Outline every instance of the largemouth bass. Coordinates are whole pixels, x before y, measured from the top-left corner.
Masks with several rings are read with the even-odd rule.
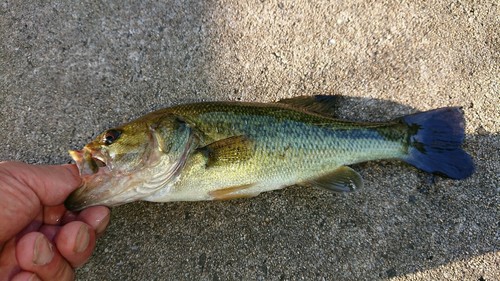
[[[257,196],[262,192],[278,189],[295,184],[320,187],[331,191],[346,192],[363,187],[362,177],[347,165],[366,161],[382,159],[399,159],[426,172],[443,175],[453,179],[463,179],[473,174],[474,168],[472,158],[460,148],[464,138],[464,121],[461,109],[456,107],[443,108],[409,115],[387,122],[368,123],[339,120],[331,117],[336,96],[313,96],[296,98],[268,104],[233,102],[212,102],[181,105],[153,112],[124,125],[105,131],[81,150],[70,151],[70,155],[78,165],[83,184],[69,196],[65,203],[69,210],[79,210],[92,205],[113,206],[140,200],[158,202],[227,199]]]

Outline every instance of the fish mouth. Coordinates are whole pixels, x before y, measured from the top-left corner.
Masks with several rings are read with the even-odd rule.
[[[87,147],[85,147],[81,150],[70,150],[69,153],[70,155],[76,163],[77,166],[82,177],[93,175],[102,172],[110,171],[111,169],[110,161],[108,161],[108,157],[97,151],[93,151]]]
[[[100,202],[100,199],[105,196],[105,192],[99,190],[95,188],[97,183],[109,180],[111,170],[112,167],[108,157],[99,151],[95,151],[86,146],[81,150],[70,150],[69,153],[75,162],[79,170],[80,176],[82,179],[82,185],[71,193],[64,203],[67,209],[73,211],[78,211],[84,208],[92,205],[96,202]]]
[[[92,146],[87,145],[81,150],[70,150],[69,153],[77,165],[82,180],[81,185],[68,196],[64,203],[67,210],[74,211],[79,211],[91,206],[102,205],[110,207],[138,200],[145,195],[126,188],[115,188],[137,182],[133,174],[121,171],[117,165],[113,165],[112,159],[106,151],[96,150],[92,149]]]

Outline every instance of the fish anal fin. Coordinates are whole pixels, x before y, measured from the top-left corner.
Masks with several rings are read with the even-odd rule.
[[[252,157],[253,153],[253,142],[247,137],[242,135],[240,136],[235,136],[220,140],[214,142],[204,147],[197,149],[201,152],[207,157],[206,168],[228,164],[236,163],[247,160]]]
[[[318,178],[313,179],[306,182],[310,185],[316,186],[330,191],[339,192],[350,192],[358,189],[363,187],[363,181],[361,176],[356,171],[349,167],[345,166],[341,166],[341,167],[328,174],[322,176]]]
[[[241,198],[255,197],[258,194],[252,193],[245,193],[241,191],[243,191],[255,185],[253,184],[245,184],[243,185],[233,186],[220,189],[209,192],[209,195],[213,197],[213,199],[218,200],[227,200]]]
[[[331,96],[325,95],[317,95],[313,96],[300,96],[292,98],[280,100],[279,99],[278,103],[286,104],[296,108],[305,110],[309,112],[313,112],[318,114],[327,116],[332,117],[338,117],[337,114],[338,109],[345,98],[341,96],[335,95]]]

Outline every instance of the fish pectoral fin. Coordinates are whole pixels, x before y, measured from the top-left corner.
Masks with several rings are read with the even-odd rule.
[[[331,191],[338,192],[351,192],[358,189],[363,187],[363,181],[361,176],[356,171],[351,168],[346,166],[343,166],[339,168],[328,174],[312,180],[307,181],[306,183]]]
[[[244,185],[233,186],[216,190],[209,192],[209,195],[213,197],[213,199],[218,200],[227,200],[239,198],[244,198],[253,197],[259,194],[257,193],[246,193],[243,191],[253,186],[255,185],[253,184],[242,184]]]
[[[278,103],[286,104],[296,108],[305,110],[309,112],[313,112],[322,115],[330,117],[338,117],[336,113],[337,113],[338,109],[343,101],[344,97],[337,95],[330,96],[322,95],[316,95],[314,96],[301,96],[287,99],[279,100]]]
[[[214,142],[206,146],[196,149],[199,151],[207,158],[206,167],[207,168],[229,164],[244,161],[252,157],[253,153],[253,141],[246,136],[240,135],[242,136],[235,136],[220,140]]]

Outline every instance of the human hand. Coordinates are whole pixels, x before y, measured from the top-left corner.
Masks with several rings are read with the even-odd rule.
[[[0,162],[0,281],[7,280],[74,280],[74,268],[81,266],[89,259],[95,247],[96,240],[104,231],[109,221],[110,210],[102,206],[90,207],[78,213],[70,212],[64,208],[63,203],[67,196],[79,186],[81,180],[75,165],[33,165],[17,162]]]

